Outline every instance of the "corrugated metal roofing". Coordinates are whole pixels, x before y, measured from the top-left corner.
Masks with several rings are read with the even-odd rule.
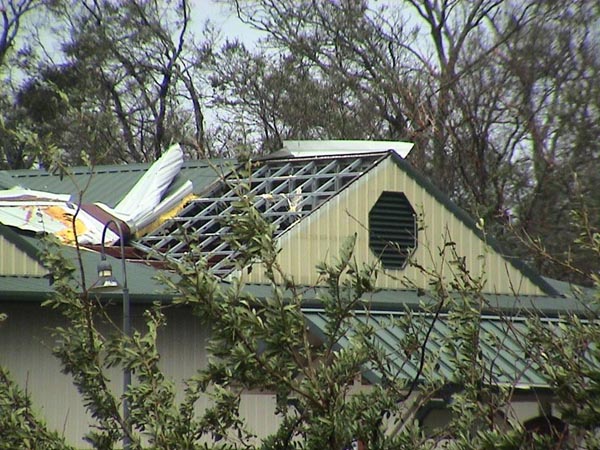
[[[0,189],[8,189],[14,186],[15,185],[15,181],[7,171],[2,170],[1,172],[0,170]]]
[[[46,299],[50,291],[48,278],[38,277],[16,276],[0,276],[0,301],[13,301],[28,300],[40,302]]]
[[[84,191],[83,203],[89,203],[100,202],[113,207],[129,192],[150,166],[150,164],[129,164],[123,165],[98,166],[92,171],[86,167],[77,167],[71,168],[71,175],[62,177],[40,170],[19,170],[11,171],[10,174],[15,182],[24,187],[47,192],[70,194],[77,197],[79,191]],[[227,169],[229,161],[218,159],[209,161],[189,161],[185,162],[179,174],[173,182],[166,195],[176,190],[187,180],[193,181],[195,193],[201,192],[210,184],[219,178],[220,172]]]
[[[181,245],[173,241],[165,242],[165,238],[173,237],[179,230],[173,231],[180,225],[190,226],[190,219],[201,219],[204,210],[212,228],[208,232],[211,245],[218,241],[216,247],[206,247],[218,259],[230,259],[230,249],[218,248],[222,241],[215,233],[222,233],[227,230],[213,227],[210,217],[222,214],[223,202],[220,196],[224,191],[217,186],[220,178],[233,169],[233,162],[225,160],[212,160],[208,161],[187,161],[166,195],[179,187],[188,179],[193,182],[195,194],[204,194],[202,211],[193,213],[187,208],[174,220],[151,232],[147,239],[139,242],[139,248],[143,251],[178,254]],[[78,190],[85,190],[84,203],[101,202],[113,208],[131,189],[148,168],[149,164],[129,164],[127,165],[99,166],[92,177],[88,168],[72,168],[72,178],[52,175],[42,171],[28,170],[11,171],[10,176],[25,187],[57,193],[77,194]],[[402,159],[393,155],[392,159],[425,190],[429,192],[445,206],[463,223],[477,233],[474,221],[452,203],[427,180],[415,171]],[[519,261],[505,256],[515,267],[549,295],[557,295],[557,291],[548,283]],[[258,166],[267,167],[278,161],[303,167],[313,165],[326,158],[306,158],[268,159],[258,162]],[[280,174],[287,184],[305,185],[306,181],[293,170]],[[326,174],[334,184],[345,177],[343,173],[336,174],[332,171]],[[289,202],[297,201],[300,197],[291,191],[286,192],[288,205],[298,209]],[[494,240],[486,235],[486,242],[493,246],[502,255],[503,253]],[[283,216],[281,208],[277,212],[281,216],[275,219],[279,223],[292,218]],[[303,193],[303,210],[299,212],[303,215],[309,210]],[[227,267],[221,273],[226,274],[233,267],[230,260]],[[265,207],[264,211],[273,212],[273,208]],[[269,194],[269,191],[260,191],[259,195]],[[348,160],[360,158],[353,154]],[[280,207],[286,202],[279,202]],[[193,208],[199,205],[195,202]]]
[[[482,316],[480,324],[479,342],[485,368],[482,374],[485,384],[506,384],[520,386],[531,386],[546,387],[547,383],[535,369],[532,361],[528,359],[523,344],[523,339],[527,332],[527,324],[524,319],[506,316]],[[410,356],[406,355],[404,341],[408,333],[400,320],[404,313],[369,312],[371,313],[356,313],[354,326],[369,325],[374,331],[374,344],[386,353],[392,374],[404,380],[413,380],[419,373],[421,341]],[[431,363],[436,365],[436,375],[448,385],[457,382],[455,370],[450,358],[452,333],[452,322],[446,314],[441,314],[432,325],[434,315],[413,315],[412,330],[423,339],[431,326],[431,333],[425,347],[426,357]],[[327,320],[323,311],[305,311],[305,317],[318,335],[326,329]],[[380,374],[373,369],[365,374],[371,383],[380,382]],[[348,346],[350,342],[346,339],[339,342],[341,347]],[[543,323],[549,326],[555,321],[545,318]]]
[[[279,225],[278,236],[290,228],[289,224],[306,215],[340,191],[345,186],[357,178],[356,173],[369,171],[369,165],[360,164],[361,159],[354,155],[344,160],[350,164],[358,160],[359,169],[344,173],[344,166],[319,166],[324,160],[328,161],[343,158],[343,157],[268,159],[257,163],[251,176],[261,181],[252,185],[253,193],[257,195],[262,203],[258,207]],[[146,252],[158,251],[164,255],[177,257],[186,253],[185,245],[177,235],[180,231],[180,226],[206,234],[201,239],[209,241],[205,250],[218,260],[225,258],[221,274],[229,273],[233,266],[231,249],[223,247],[222,236],[226,229],[217,225],[220,217],[234,199],[230,190],[224,189],[221,178],[233,167],[233,162],[225,160],[187,161],[166,195],[176,189],[188,179],[194,183],[194,192],[205,197],[187,206],[177,217],[164,224],[136,243],[136,247]],[[131,189],[148,168],[150,164],[130,164],[126,165],[98,166],[92,178],[88,168],[72,168],[72,177],[61,177],[41,171],[29,170],[10,171],[11,177],[25,187],[57,193],[74,194],[89,183],[84,196],[84,203],[101,202],[112,207]],[[392,157],[395,162],[424,189],[431,192],[462,222],[477,232],[474,222],[405,162],[402,158]],[[549,295],[558,295],[557,290],[546,281],[517,261],[508,258],[516,267]],[[316,180],[327,184],[312,192],[311,184]],[[299,186],[302,192],[287,189],[290,185]],[[493,240],[486,236],[487,242],[494,244]],[[266,199],[273,192],[273,199]],[[311,167],[319,167],[315,173]],[[382,159],[387,154],[378,154]],[[271,166],[276,168],[269,172]]]
[[[485,301],[482,307],[482,313],[489,315],[516,315],[523,316],[530,312],[550,318],[574,314],[584,315],[589,313],[591,306],[586,299],[575,299],[571,296],[557,296],[553,297],[544,295],[534,296],[519,296],[508,294],[481,294]],[[413,289],[380,289],[365,296],[362,299],[364,305],[368,305],[369,309],[397,313],[403,312],[407,309],[414,311],[422,310],[424,305],[430,307],[437,305],[438,299],[430,295],[425,291]],[[327,292],[325,287],[301,287],[305,306],[318,309],[322,306],[318,299]],[[246,286],[252,294],[261,297],[270,296],[268,284],[247,284]]]

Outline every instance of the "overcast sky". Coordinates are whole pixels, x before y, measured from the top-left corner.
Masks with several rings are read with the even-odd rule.
[[[192,19],[196,30],[199,30],[195,34],[199,34],[206,21],[210,20],[216,27],[222,31],[223,37],[236,38],[247,44],[254,42],[259,39],[259,33],[241,22],[237,17],[234,11],[229,10],[227,7],[215,0],[192,0],[191,4],[192,12]]]

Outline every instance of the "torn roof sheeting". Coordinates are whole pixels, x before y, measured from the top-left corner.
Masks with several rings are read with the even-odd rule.
[[[174,145],[158,159],[140,179],[127,195],[113,208],[101,203],[83,204],[80,209],[71,200],[71,196],[16,188],[0,191],[0,223],[33,232],[54,234],[66,243],[74,243],[72,218],[77,214],[75,225],[79,244],[101,244],[103,228],[112,220],[120,222],[128,235],[150,223],[180,202],[192,192],[192,184],[189,180],[175,192],[164,199],[162,197],[180,170],[183,163],[183,153],[178,145]],[[109,228],[106,233],[105,243],[115,243],[120,236]]]
[[[137,225],[143,219],[152,214],[156,207],[160,205],[162,197],[176,176],[180,171],[183,164],[183,153],[179,145],[174,145],[157,160],[142,177],[125,197],[114,207],[113,211],[116,216],[129,224],[139,228],[144,225]],[[186,191],[186,195],[191,193],[191,182],[188,182],[176,192],[183,190]]]
[[[44,233],[55,234],[62,242],[70,243],[74,242],[72,220],[77,212],[77,217],[75,224],[80,243],[95,242],[100,242],[104,224],[90,214],[83,210],[77,211],[77,206],[70,201],[70,195],[50,193],[18,188],[0,191],[0,222],[5,225],[37,233]],[[116,240],[118,237],[110,231],[107,235],[107,242]]]

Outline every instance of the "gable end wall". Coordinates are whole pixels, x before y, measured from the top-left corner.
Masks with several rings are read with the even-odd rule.
[[[48,271],[37,260],[33,258],[4,236],[0,234],[0,276],[25,276],[40,277],[45,275]]]
[[[369,249],[368,230],[368,213],[383,191],[395,191],[404,193],[417,213],[422,215],[425,228],[419,232],[417,250],[414,256],[419,264],[429,267],[438,267],[447,278],[451,278],[451,265],[441,265],[438,249],[443,247],[444,242],[452,241],[456,243],[458,255],[466,258],[467,265],[474,276],[485,273],[487,280],[484,292],[494,293],[528,295],[544,295],[543,291],[485,242],[415,180],[406,174],[391,158],[387,158],[339,194],[331,199],[278,239],[281,251],[278,259],[284,271],[291,273],[298,284],[314,285],[317,281],[315,265],[324,260],[329,260],[336,255],[346,237],[357,234],[355,254],[358,261],[374,261],[375,257]],[[407,287],[400,280],[405,277],[411,280],[419,287],[428,289],[428,281],[414,266],[399,270],[384,271],[379,275],[377,286],[386,289],[402,289]],[[267,281],[261,267],[254,267],[247,277],[247,282],[262,283]]]

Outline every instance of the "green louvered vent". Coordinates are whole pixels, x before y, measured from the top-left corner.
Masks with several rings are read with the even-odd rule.
[[[396,269],[403,269],[409,257],[417,247],[417,231],[416,214],[409,201],[403,193],[384,191],[374,205],[369,213],[369,241],[371,250],[381,261],[385,268]]]

